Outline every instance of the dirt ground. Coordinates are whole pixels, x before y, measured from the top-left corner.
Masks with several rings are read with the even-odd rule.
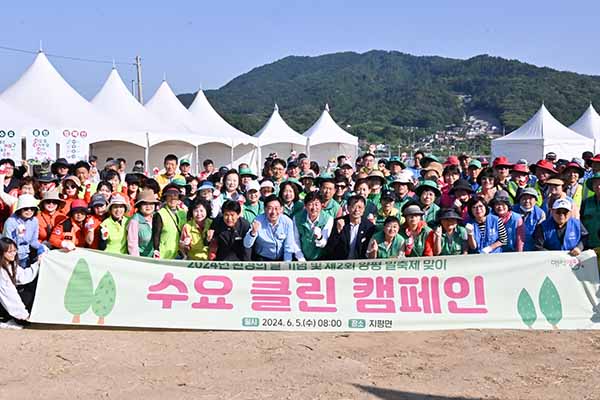
[[[2,345],[0,368],[0,399],[347,399],[600,399],[600,332],[473,331],[366,333],[303,333],[104,330],[66,329],[47,326],[19,331],[0,330]]]

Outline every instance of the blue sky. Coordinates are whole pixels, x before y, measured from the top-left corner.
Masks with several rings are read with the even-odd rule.
[[[143,58],[144,95],[147,100],[161,82],[164,74],[176,93],[193,92],[199,87],[207,89],[218,88],[241,73],[289,55],[315,55],[348,50],[362,52],[372,49],[396,50],[419,55],[436,55],[465,58],[484,53],[587,74],[600,74],[600,49],[598,45],[600,2],[554,1],[429,1],[311,1],[173,1],[169,2],[104,0],[91,7],[91,2],[54,0],[34,2],[3,2],[0,29],[0,46],[37,50],[41,38],[45,52],[64,55],[109,60],[132,60],[137,54]],[[68,81],[87,98],[93,97],[110,71],[111,65],[75,62],[50,58],[52,62]],[[14,53],[0,49],[0,91],[17,79],[32,60],[34,55]],[[118,69],[127,84],[136,77],[134,68],[123,64]]]

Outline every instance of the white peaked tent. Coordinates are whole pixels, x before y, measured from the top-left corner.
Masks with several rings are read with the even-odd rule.
[[[543,104],[539,110],[522,126],[508,135],[492,141],[492,157],[505,156],[513,162],[523,158],[531,162],[543,159],[546,153],[555,152],[559,158],[568,159],[575,157],[581,157],[582,152],[593,149],[594,143],[592,139],[583,136],[565,126],[553,117]]]
[[[243,162],[249,164],[254,170],[258,165],[256,139],[235,128],[222,118],[211,105],[202,90],[199,89],[194,100],[189,108],[189,112],[192,116],[197,130],[204,136],[215,137],[214,143],[208,143],[198,148],[199,158],[202,159],[210,158],[217,165],[226,165],[237,168],[238,164]],[[227,146],[223,145],[227,142]]]
[[[148,168],[152,168],[157,167],[162,168],[164,156],[170,153],[176,154],[180,158],[186,158],[192,160],[193,168],[197,163],[197,146],[209,142],[218,141],[227,145],[230,141],[223,139],[206,137],[197,132],[191,113],[181,104],[165,79],[149,101],[145,104],[146,109],[166,124],[174,134],[152,135],[150,137],[149,161]],[[227,163],[231,162],[228,158]]]
[[[281,157],[286,159],[291,151],[302,152],[306,152],[306,143],[307,139],[299,133],[290,128],[280,115],[278,106],[275,104],[274,110],[271,116],[264,126],[253,136],[258,139],[259,153],[259,160],[262,160],[262,155],[267,155],[273,152],[277,153]]]
[[[50,126],[56,128],[60,133],[64,130],[86,131],[90,142],[98,140],[118,140],[136,144],[136,137],[140,132],[124,120],[119,120],[109,117],[96,109],[74,89],[67,83],[51,64],[43,52],[39,52],[34,61],[17,81],[9,87],[0,95],[0,99],[17,109],[23,110],[39,120],[45,127]]]
[[[131,138],[135,143],[119,140],[113,138],[96,142],[91,145],[91,153],[95,155],[102,161],[109,157],[124,157],[131,165],[136,160],[140,159],[148,162],[146,151],[149,139],[147,135],[168,132],[170,128],[151,113],[133,97],[123,82],[117,70],[113,68],[101,89],[91,101],[94,107],[119,120],[126,120],[141,133]]]
[[[589,149],[596,154],[600,153],[600,116],[594,108],[591,102],[587,109],[577,121],[572,124],[569,128],[578,133],[584,136],[594,140],[594,150]]]
[[[343,154],[355,160],[358,149],[358,138],[339,127],[331,117],[329,113],[329,106],[326,104],[323,112],[318,120],[303,134],[307,139],[307,150],[310,159],[316,161],[321,165],[325,165],[330,158]]]

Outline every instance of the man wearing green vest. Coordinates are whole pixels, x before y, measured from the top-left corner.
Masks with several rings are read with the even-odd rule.
[[[328,173],[322,173],[316,180],[316,182],[319,187],[319,192],[321,193],[323,201],[323,212],[333,218],[336,218],[340,207],[339,203],[333,199],[335,192],[335,180],[332,174]]]
[[[323,199],[321,194],[317,192],[311,192],[306,195],[304,202],[305,209],[294,216],[294,224],[296,243],[301,250],[306,260],[310,261],[320,259],[324,248],[330,235],[333,225],[333,218],[322,211],[323,203]]]
[[[165,203],[158,213],[154,216],[152,224],[152,233],[154,249],[154,258],[169,259],[175,259],[178,255],[178,246],[182,228],[186,221],[186,212],[180,207],[181,203],[180,199],[181,193],[179,188],[176,185],[170,184],[163,189],[163,196]]]

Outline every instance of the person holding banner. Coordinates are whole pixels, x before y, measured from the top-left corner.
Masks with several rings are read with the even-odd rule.
[[[104,250],[110,253],[123,254],[127,254],[127,226],[129,219],[125,214],[128,210],[129,204],[122,194],[116,193],[112,195],[108,208],[109,216],[100,224],[100,230],[101,234],[99,244],[99,250]]]
[[[468,203],[468,212],[471,220],[465,226],[468,236],[468,241],[469,247],[472,253],[481,253],[485,254],[502,252],[503,247],[508,243],[506,229],[501,219],[490,213],[487,203],[482,197],[474,197]]]
[[[39,262],[32,264],[30,268],[20,268],[19,264],[17,244],[11,239],[3,236],[0,240],[0,307],[0,328],[15,329],[22,329],[22,321],[29,320],[29,313],[33,304],[36,286],[34,282],[39,272]]]
[[[187,260],[208,260],[209,256],[209,245],[212,240],[214,232],[212,229],[212,221],[209,217],[211,214],[211,203],[203,199],[199,199],[188,209],[187,216],[187,222],[183,225],[179,241],[179,249]]]
[[[581,210],[581,220],[589,232],[589,247],[594,248],[600,248],[600,173],[596,173],[587,179],[585,184],[587,188],[593,192],[595,196],[584,199]]]
[[[569,255],[578,256],[586,247],[589,234],[587,230],[580,221],[571,215],[573,205],[572,201],[565,199],[556,199],[552,206],[551,217],[546,219],[543,223],[537,226],[534,233],[535,249],[539,251],[546,250],[556,250],[569,251]]]
[[[395,216],[388,216],[384,221],[382,230],[374,234],[370,240],[367,248],[366,255],[368,258],[377,259],[401,258],[408,254],[409,254],[412,249],[399,233],[401,225],[400,224],[400,220]]]
[[[159,202],[155,197],[153,192],[149,191],[142,191],[135,204],[137,211],[130,220],[127,227],[128,249],[128,253],[133,256],[149,257],[153,257],[154,251],[152,236],[152,223],[156,207]]]
[[[535,251],[533,236],[536,226],[542,223],[546,218],[546,214],[537,204],[537,200],[539,193],[532,187],[526,187],[520,191],[517,199],[518,203],[513,206],[513,211],[517,213],[521,214],[523,220],[524,242],[523,251]]]

